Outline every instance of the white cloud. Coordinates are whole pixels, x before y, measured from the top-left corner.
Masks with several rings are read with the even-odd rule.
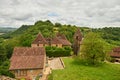
[[[41,0],[0,0],[0,26],[2,27],[6,26],[19,27],[23,24],[34,24],[35,21],[40,20],[46,20],[48,19],[52,21],[53,22],[60,22],[60,23],[76,25],[81,26],[97,27],[108,26],[120,26],[120,15],[119,17],[120,11],[120,0],[43,0],[45,1]]]

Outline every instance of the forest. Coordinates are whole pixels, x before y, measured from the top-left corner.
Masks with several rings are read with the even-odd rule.
[[[120,46],[120,28],[116,27],[113,28],[113,27],[98,28],[94,29],[86,27],[81,27],[73,25],[69,25],[57,23],[53,23],[50,21],[49,20],[43,21],[39,20],[41,21],[34,22],[36,23],[33,25],[22,25],[21,27],[14,31],[12,31],[8,33],[1,35],[0,36],[0,75],[4,75],[12,77],[13,77],[15,76],[11,73],[10,73],[8,69],[9,69],[10,62],[9,61],[12,54],[13,50],[15,46],[29,46],[27,47],[31,46],[32,41],[34,40],[38,33],[44,34],[42,35],[45,37],[52,37],[50,38],[54,37],[57,32],[59,32],[65,35],[70,42],[73,43],[73,36],[77,29],[80,28],[81,32],[83,36],[84,37],[88,32],[92,32],[97,33],[108,43],[110,48],[108,48],[112,50],[112,48],[116,46]]]

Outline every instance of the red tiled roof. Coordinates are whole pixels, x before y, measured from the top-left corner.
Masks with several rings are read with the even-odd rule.
[[[110,54],[111,58],[112,57],[120,58],[120,47],[115,47],[111,53]]]
[[[44,64],[45,50],[44,48],[40,47],[17,47],[15,48],[14,49],[13,54],[10,60],[11,62],[9,70],[22,69],[30,69],[43,68]]]
[[[77,30],[74,35],[75,40],[76,38],[76,36],[79,41],[83,40],[82,39],[82,35],[80,29],[77,29]]]
[[[116,53],[114,52],[109,54],[111,55],[109,56],[113,57],[120,58],[120,53]]]
[[[59,39],[63,46],[71,46],[71,43],[67,40],[63,39]]]
[[[66,46],[70,46],[71,44],[67,39],[65,35],[63,34],[58,33],[57,35],[56,35],[59,40],[62,44],[62,45]]]
[[[51,43],[54,44],[62,44],[60,41],[57,37],[56,37],[52,38],[52,39]]]
[[[56,37],[52,38],[45,38],[48,44],[62,44],[58,38]]]
[[[47,42],[43,36],[41,36],[43,35],[39,33],[36,38],[32,43],[33,44],[46,44]]]
[[[60,39],[67,39],[65,35],[60,33],[57,33],[56,36]]]

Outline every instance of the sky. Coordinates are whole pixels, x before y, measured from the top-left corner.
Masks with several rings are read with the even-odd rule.
[[[75,25],[83,27],[85,26],[89,27],[98,28],[108,26],[108,27],[115,26],[120,27],[120,0],[0,0],[0,27],[15,27],[17,28],[24,24],[29,25],[31,25],[35,23],[36,21],[41,20],[49,20],[54,23],[58,22],[62,24],[68,24]]]

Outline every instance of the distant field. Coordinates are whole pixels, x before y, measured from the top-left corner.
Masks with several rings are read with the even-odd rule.
[[[8,28],[0,27],[0,33],[5,33],[13,31],[14,31],[18,28]]]
[[[63,60],[65,64],[65,66],[66,66],[64,70],[55,70],[51,73],[53,74],[49,76],[49,80],[120,80],[120,64],[112,64],[108,63],[103,65],[99,67],[97,67],[85,66],[79,63],[74,61],[74,59],[70,58],[63,58]]]
[[[0,33],[0,35],[1,35],[5,33]]]

